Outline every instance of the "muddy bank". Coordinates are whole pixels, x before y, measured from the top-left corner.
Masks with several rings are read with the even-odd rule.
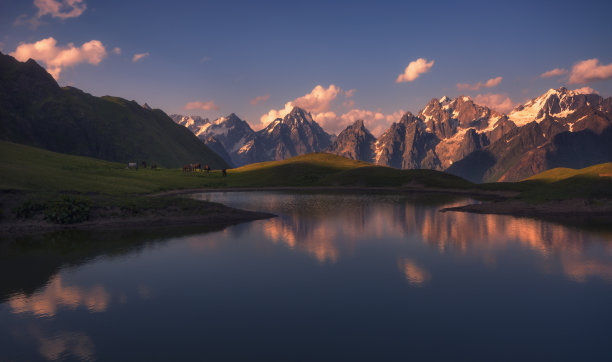
[[[441,212],[455,211],[460,212],[466,212],[486,214],[495,214],[537,218],[574,224],[580,224],[589,223],[605,225],[612,225],[612,200],[592,200],[577,198],[576,199],[549,201],[537,203],[514,199],[499,200],[491,202],[486,202],[478,204],[472,204],[456,207],[442,208]]]

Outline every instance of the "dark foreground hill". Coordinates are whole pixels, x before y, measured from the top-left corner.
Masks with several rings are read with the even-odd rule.
[[[115,97],[96,97],[72,87],[60,87],[51,76],[33,60],[22,63],[7,55],[0,53],[0,139],[39,147],[58,152],[92,157],[111,161],[124,162],[146,161],[150,164],[156,164],[168,167],[179,167],[187,163],[198,162],[216,168],[227,167],[226,162],[212,151],[187,129],[174,123],[163,111],[144,108],[135,102]]]

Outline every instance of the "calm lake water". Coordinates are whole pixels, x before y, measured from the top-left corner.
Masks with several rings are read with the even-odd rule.
[[[408,195],[303,194],[233,192],[200,194],[193,197],[247,209],[272,212],[280,216],[221,229],[181,228],[115,232],[70,232],[0,243],[0,360],[223,360],[302,361],[343,360],[354,361],[459,360],[612,361],[612,232],[592,232],[529,219],[437,211],[440,207],[463,204],[466,200]]]

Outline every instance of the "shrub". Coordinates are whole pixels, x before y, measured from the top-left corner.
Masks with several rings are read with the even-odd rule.
[[[79,223],[88,220],[90,215],[91,203],[89,199],[82,197],[74,197],[66,195],[60,199],[50,203],[50,205],[45,212],[45,219],[54,223],[63,224]]]
[[[14,208],[13,211],[18,218],[30,218],[36,214],[44,210],[45,208],[45,204],[38,200],[31,199],[25,201],[20,205]]]

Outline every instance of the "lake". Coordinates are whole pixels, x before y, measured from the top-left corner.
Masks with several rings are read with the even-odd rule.
[[[218,229],[191,227],[95,232],[63,232],[0,243],[0,360],[185,360],[338,361],[461,360],[612,361],[612,232],[579,229],[533,219],[437,211],[442,207],[465,204],[468,200],[444,196],[383,194],[250,192],[217,192],[191,195],[198,199],[214,201],[241,208],[276,213],[278,217]]]

